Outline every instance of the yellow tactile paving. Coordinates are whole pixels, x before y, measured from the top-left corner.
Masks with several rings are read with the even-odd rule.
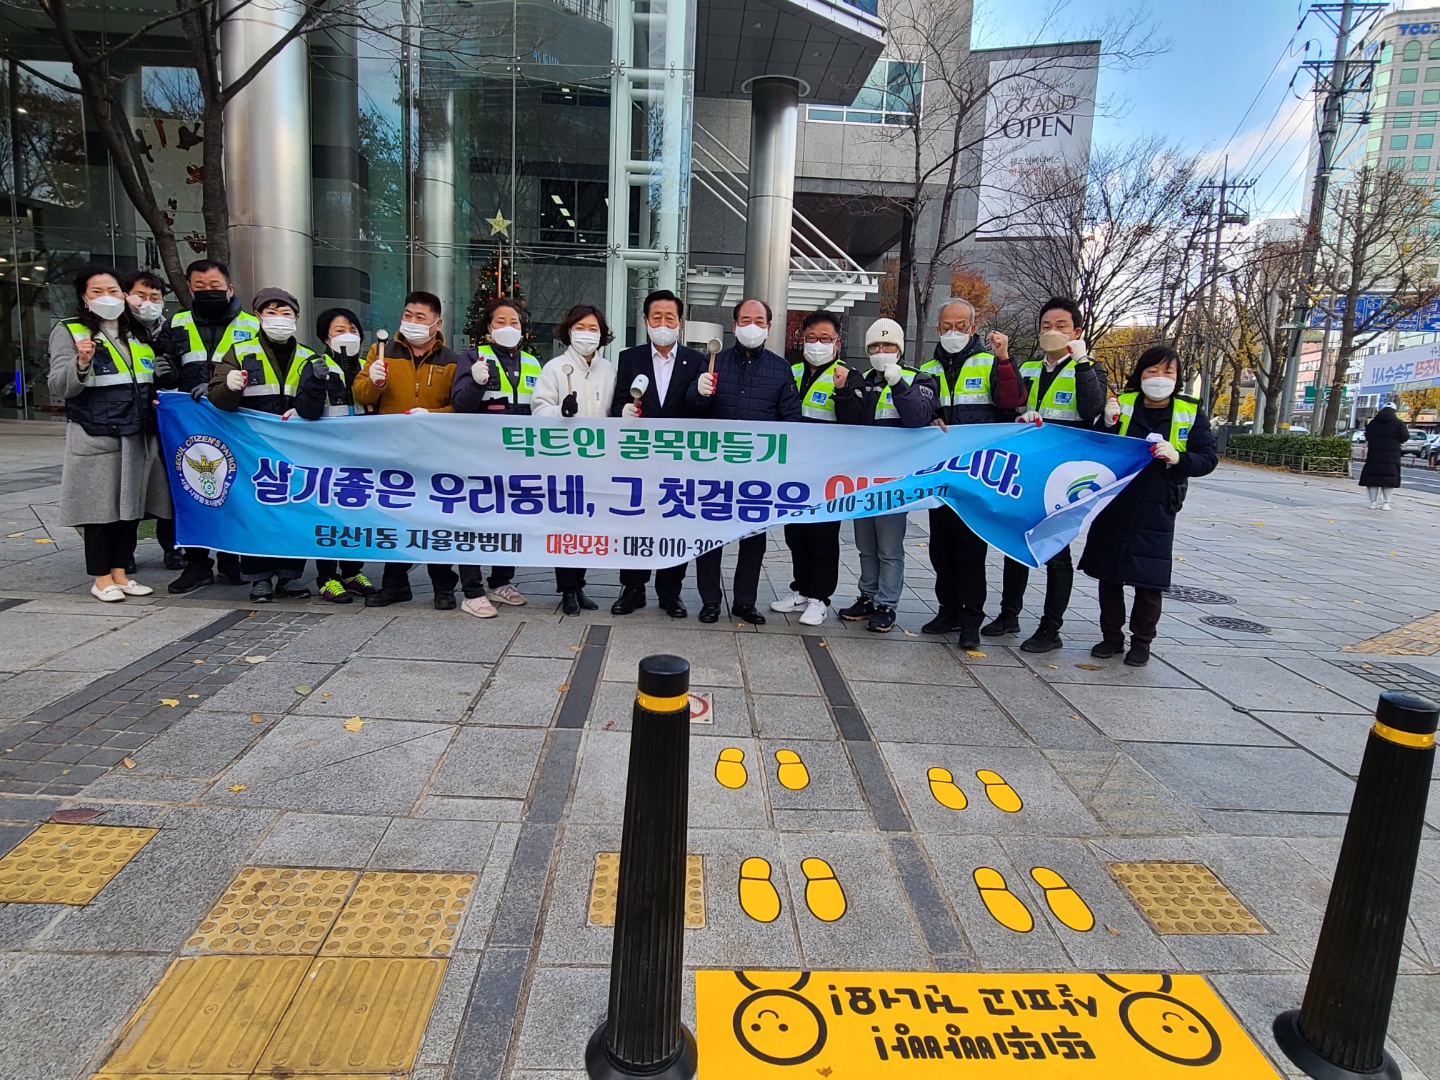
[[[400,872],[370,872],[363,875],[320,950],[323,955],[361,957],[418,957],[447,956],[453,953],[464,910],[475,885],[477,875]]]
[[[412,1066],[448,961],[422,958],[322,957],[313,961],[309,972],[256,1067],[256,1075],[294,1077],[305,1074],[332,1076],[338,1073],[371,1075],[407,1070]]]
[[[119,1073],[106,1071],[92,1075],[91,1080],[250,1080],[249,1074],[203,1074],[189,1073],[167,1074],[152,1072],[138,1073]],[[381,1078],[366,1078],[366,1080],[381,1080]],[[327,1080],[340,1080],[340,1078],[327,1078]],[[298,1080],[298,1078],[288,1078],[288,1080]]]
[[[1205,864],[1176,862],[1108,863],[1109,871],[1130,894],[1143,913],[1161,934],[1214,935],[1237,934],[1265,934],[1267,930]]]
[[[620,854],[611,852],[598,852],[596,856],[588,909],[588,924],[597,927],[611,927],[615,926]],[[693,854],[687,856],[685,898],[685,928],[690,929],[702,929],[706,926],[703,856]]]
[[[40,826],[0,860],[0,903],[44,903],[82,906],[88,904],[125,866],[155,834],[156,829],[46,823]]]
[[[184,1075],[217,1075],[248,1074],[256,1067],[262,1052],[313,961],[306,957],[260,957],[210,956],[176,960],[132,1019],[102,1073]]]
[[[1362,653],[1379,653],[1428,656],[1440,653],[1440,611],[1373,637],[1345,647],[1342,651]]]
[[[265,867],[248,867],[240,872],[188,942],[186,947],[207,952],[270,955],[317,954],[359,876],[359,871]]]

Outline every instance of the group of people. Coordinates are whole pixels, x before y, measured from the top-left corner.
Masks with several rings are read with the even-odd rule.
[[[834,312],[814,311],[803,320],[803,359],[793,365],[766,347],[774,314],[761,299],[745,299],[733,309],[734,344],[711,359],[680,344],[683,314],[680,298],[664,289],[645,297],[643,312],[648,341],[609,359],[602,350],[614,339],[602,309],[586,303],[572,307],[553,331],[564,350],[545,364],[523,349],[523,313],[513,301],[496,297],[482,312],[482,343],[461,352],[446,342],[440,298],[420,290],[406,296],[396,335],[383,333],[363,352],[364,328],[355,312],[339,306],[321,313],[314,324],[319,352],[299,342],[300,302],[282,288],[263,287],[244,310],[223,263],[203,258],[187,267],[191,308],[164,319],[164,283],[153,274],[88,266],[75,277],[78,314],[57,324],[50,338],[50,387],[69,417],[61,509],[65,522],[82,528],[93,595],[107,603],[154,591],[131,578],[139,521],[154,516],[167,565],[183,571],[167,588],[182,595],[221,579],[250,583],[253,603],[308,597],[302,560],[175,549],[166,470],[157,438],[154,391],[175,388],[228,411],[243,407],[308,421],[336,415],[445,412],[562,417],[790,422],[914,428],[1014,421],[1091,428],[1149,441],[1154,461],[1095,516],[1079,566],[1098,581],[1102,635],[1092,654],[1146,664],[1170,578],[1174,523],[1190,478],[1210,473],[1218,463],[1207,419],[1197,402],[1176,392],[1184,377],[1179,354],[1164,344],[1143,353],[1123,390],[1114,396],[1082,340],[1083,314],[1071,300],[1051,298],[1038,311],[1040,357],[1012,359],[1005,334],[979,335],[974,305],[957,297],[941,307],[934,353],[921,361],[907,355],[903,327],[882,317],[866,329],[864,369],[841,361],[842,322]],[[999,614],[986,623],[986,544],[948,506],[929,510],[929,546],[939,613],[921,629],[929,635],[957,634],[961,646],[1018,634],[1029,568],[1006,559]],[[856,518],[860,595],[838,615],[880,633],[893,629],[904,584],[907,513]],[[789,592],[769,606],[811,626],[825,623],[840,578],[840,522],[794,522],[783,527],[793,573]],[[460,609],[481,619],[528,601],[513,583],[515,567],[428,564],[436,609]],[[323,600],[379,607],[412,600],[409,565],[387,562],[376,587],[358,563],[320,560],[315,577]],[[1075,578],[1068,546],[1049,560],[1040,626],[1020,646],[1037,654],[1057,649]],[[739,540],[729,606],[730,616],[758,626],[767,620],[756,605],[767,538],[763,532]],[[721,548],[695,559],[701,623],[719,622],[722,601]],[[564,615],[593,610],[584,569],[561,567],[553,572]],[[680,595],[688,566],[682,563],[655,573],[657,603],[672,619],[689,617]],[[651,571],[626,569],[611,613],[625,616],[646,605]],[[1124,586],[1135,590],[1126,652]]]

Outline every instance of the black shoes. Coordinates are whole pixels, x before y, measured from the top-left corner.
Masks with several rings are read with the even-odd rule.
[[[1021,644],[1021,650],[1030,653],[1046,653],[1058,650],[1064,645],[1057,629],[1047,626],[1043,621],[1035,633]]]
[[[311,597],[311,590],[307,587],[296,585],[297,579],[281,579],[276,582],[274,593],[278,599],[305,599]]]
[[[366,597],[364,603],[366,607],[385,607],[397,603],[409,602],[414,598],[411,589],[398,589],[382,588]]]
[[[852,605],[839,611],[840,618],[849,621],[858,621],[870,619],[875,613],[877,609],[872,599],[861,595]]]
[[[163,560],[165,568],[171,570],[183,570],[187,564],[184,555],[177,549],[171,548],[165,550]]]
[[[684,619],[688,617],[688,611],[678,597],[661,598],[658,602],[661,609],[670,617],[676,619]]]
[[[215,577],[212,569],[203,565],[195,565],[186,567],[179,577],[169,583],[167,590],[171,595],[183,595],[215,583]]]
[[[249,598],[251,603],[259,604],[264,603],[268,604],[274,599],[275,589],[270,579],[253,582]]]
[[[1002,614],[980,629],[981,634],[986,637],[996,637],[1017,634],[1020,629],[1018,617]]]
[[[1125,651],[1125,643],[1123,638],[1119,640],[1105,639],[1093,646],[1091,650],[1091,656],[1100,659],[1109,659]]]
[[[935,617],[921,627],[921,633],[928,635],[944,635],[961,630],[963,619],[942,609]]]
[[[223,583],[237,586],[243,584],[243,579],[240,574],[238,557],[226,554],[217,554],[216,560],[215,578]]]
[[[641,586],[625,586],[621,593],[610,609],[612,615],[621,616],[627,615],[640,608],[645,607],[647,602],[645,588]]]
[[[1124,659],[1124,664],[1133,667],[1142,667],[1148,664],[1150,657],[1150,646],[1132,642],[1131,647]]]
[[[753,604],[731,607],[731,613],[732,617],[740,619],[749,624],[758,626],[765,625],[767,620],[757,609]]]
[[[965,617],[960,619],[958,628],[959,636],[958,645],[968,650],[977,649],[981,643],[981,617]]]
[[[888,632],[894,627],[896,620],[896,613],[894,608],[882,605],[875,605],[873,612],[868,621],[866,629],[871,632],[884,633]]]
[[[598,604],[590,600],[582,587],[576,590],[576,594],[581,608],[585,610],[598,610]]]
[[[447,611],[456,609],[457,605],[455,594],[450,591],[444,591],[440,592],[436,592],[433,597],[433,607],[437,610]]]
[[[343,580],[342,584],[347,594],[364,600],[380,591],[362,572],[352,577]]]
[[[569,589],[562,592],[562,614],[569,616],[578,616],[582,610],[597,610],[598,605],[588,598],[583,589]]]
[[[702,623],[706,623],[713,624],[718,622],[720,615],[720,606],[717,604],[703,604],[699,613],[698,620]]]

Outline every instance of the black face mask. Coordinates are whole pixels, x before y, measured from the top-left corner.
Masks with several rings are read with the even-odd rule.
[[[223,318],[228,311],[231,303],[230,293],[224,290],[202,290],[192,293],[192,307],[194,314],[207,320],[218,321]]]

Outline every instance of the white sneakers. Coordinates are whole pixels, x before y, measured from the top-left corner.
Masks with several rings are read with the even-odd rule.
[[[791,613],[804,610],[811,601],[806,597],[793,590],[789,595],[781,598],[771,603],[770,607],[772,611],[783,613]]]
[[[124,585],[112,584],[103,588],[92,584],[91,594],[103,603],[114,603],[124,601],[127,596],[145,596],[152,595],[154,590],[135,581],[127,581]]]
[[[824,624],[828,615],[828,604],[817,599],[808,599],[803,613],[798,620],[801,625],[816,626]]]

